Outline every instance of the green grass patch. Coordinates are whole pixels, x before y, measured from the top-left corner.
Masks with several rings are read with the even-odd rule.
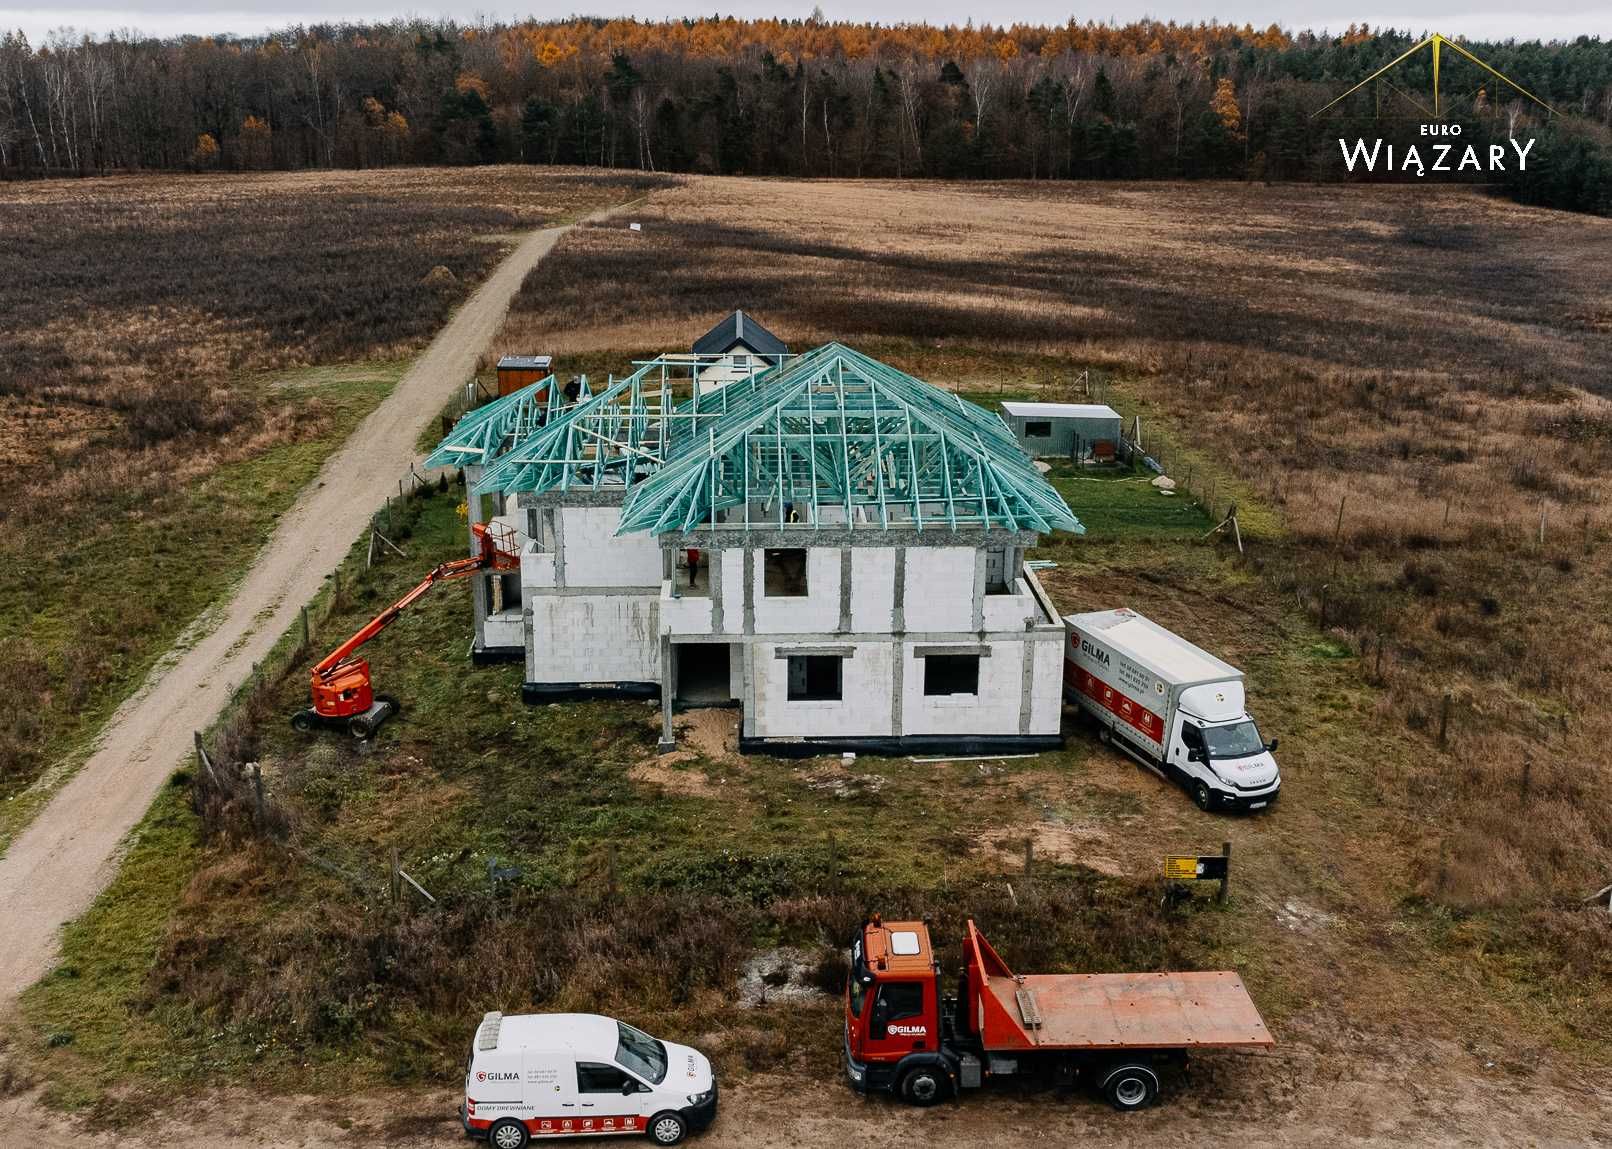
[[[128,851],[115,879],[85,914],[64,929],[60,959],[52,972],[22,995],[19,1010],[27,1029],[29,1054],[47,1080],[45,1100],[61,1107],[78,1108],[94,1104],[110,1086],[133,1077],[153,1082],[176,1079],[197,1055],[187,1042],[176,1046],[161,1018],[138,1009],[171,912],[201,858],[195,819],[186,805],[185,775],[179,775],[160,795],[130,837]]]
[[[224,602],[282,515],[328,457],[390,391],[404,368],[398,362],[287,372],[262,382],[317,405],[319,433],[272,446],[255,456],[218,467],[196,482],[152,501],[122,497],[113,482],[95,507],[66,507],[56,523],[13,531],[0,544],[0,557],[13,576],[0,582],[0,641],[8,651],[25,653],[30,700],[41,679],[49,683],[40,713],[12,713],[10,728],[27,737],[30,760],[0,774],[0,853],[86,757],[106,720],[192,625],[205,625],[205,612]]]

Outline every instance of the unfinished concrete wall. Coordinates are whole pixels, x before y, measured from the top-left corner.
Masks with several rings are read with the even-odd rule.
[[[615,683],[650,683],[660,681],[659,597],[625,594],[570,593],[533,595],[526,606],[527,658],[526,681],[541,684]]]
[[[906,664],[903,682],[902,734],[913,735],[977,734],[1012,735],[1021,734],[1021,705],[1026,699],[1024,641],[1006,642],[999,641],[962,647],[938,647],[933,644],[906,644],[905,649]],[[926,693],[926,651],[959,651],[978,651],[978,693],[935,696]]]
[[[775,643],[759,641],[751,645],[751,681],[749,695],[741,696],[747,717],[746,736],[760,738],[885,737],[894,733],[891,683],[894,646],[887,641],[802,647],[800,643]],[[791,701],[788,697],[788,653],[805,649],[846,651],[848,656],[841,659],[842,693],[839,701]]]
[[[977,580],[983,580],[983,550],[976,547],[923,547],[908,549],[904,566],[904,615],[906,631],[967,631],[981,629],[974,610]]]
[[[851,549],[851,590],[850,601],[851,629],[856,632],[893,633],[895,628],[895,597],[896,547],[856,547]]]
[[[563,559],[565,585],[572,587],[659,587],[662,573],[661,549],[654,537],[642,531],[618,537],[615,533],[620,523],[620,508],[612,506],[555,508],[553,523],[556,553]]]
[[[755,633],[789,633],[812,632],[831,633],[838,630],[841,610],[840,592],[841,580],[839,547],[807,547],[807,594],[803,596],[770,596],[765,593],[765,551],[758,548],[747,551],[751,558],[750,582],[752,594]]]

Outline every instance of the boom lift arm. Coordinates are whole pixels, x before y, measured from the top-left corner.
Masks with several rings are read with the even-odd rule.
[[[475,555],[442,563],[430,571],[424,579],[313,666],[310,676],[311,706],[292,715],[293,728],[306,732],[321,726],[345,726],[355,738],[369,738],[385,720],[401,708],[396,698],[373,693],[369,664],[356,653],[436,585],[486,571],[506,571],[519,568],[519,557],[512,529],[478,524],[472,527],[479,548]]]

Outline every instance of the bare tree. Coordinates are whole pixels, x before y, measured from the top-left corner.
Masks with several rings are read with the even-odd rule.
[[[971,61],[964,74],[968,82],[975,115],[976,132],[983,127],[987,108],[1001,78],[1002,72],[1000,61],[994,55],[983,55]]]
[[[917,62],[909,58],[902,63],[898,72],[899,92],[903,114],[903,123],[912,141],[916,167],[922,170],[923,163],[922,146],[919,123],[919,109],[921,105],[920,81]],[[899,148],[897,178],[901,177]]]

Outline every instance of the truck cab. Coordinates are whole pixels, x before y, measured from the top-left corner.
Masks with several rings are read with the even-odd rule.
[[[957,1073],[956,1059],[943,1053],[940,1014],[940,968],[932,952],[928,928],[922,921],[883,922],[875,916],[852,943],[845,1001],[844,1051],[849,1081],[861,1091],[892,1090],[915,1103],[930,1104],[951,1092],[950,1081]]]
[[[1258,810],[1275,801],[1280,792],[1280,775],[1273,753],[1277,743],[1265,743],[1251,715],[1246,710],[1244,687],[1240,679],[1191,687],[1181,691],[1169,732],[1165,771],[1193,796],[1198,805],[1205,810]]]
[[[717,1089],[709,1060],[693,1048],[659,1040],[621,1021],[593,1014],[504,1015],[494,1011],[483,1016],[466,1063],[464,1097],[459,1113],[464,1133],[500,1149],[525,1149],[532,1137],[646,1134],[658,1145],[675,1145],[690,1131],[703,1130],[715,1117]]]

